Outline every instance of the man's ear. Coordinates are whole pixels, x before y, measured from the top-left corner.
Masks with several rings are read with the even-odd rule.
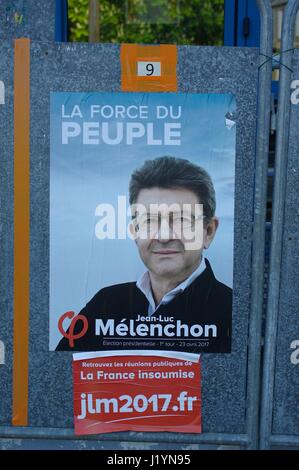
[[[216,233],[217,229],[219,225],[219,220],[217,217],[213,217],[208,223],[206,227],[205,226],[204,243],[204,249],[208,249],[213,240]]]

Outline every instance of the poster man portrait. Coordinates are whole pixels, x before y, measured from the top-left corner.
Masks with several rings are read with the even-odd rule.
[[[127,349],[151,349],[217,353],[231,351],[234,167],[235,125],[225,117],[235,109],[232,95],[140,94],[135,93],[82,95],[74,93],[54,93],[51,102],[51,143],[50,318],[50,349],[80,351]],[[120,203],[121,195],[128,195],[129,209]],[[81,297],[76,290],[77,280],[75,273],[81,277]],[[86,256],[81,266],[74,263],[74,256],[80,262],[82,248]],[[88,212],[93,214],[93,220],[84,226]],[[126,230],[120,228],[122,221],[127,223]],[[68,275],[62,278],[61,269]],[[215,133],[210,128],[213,121]]]

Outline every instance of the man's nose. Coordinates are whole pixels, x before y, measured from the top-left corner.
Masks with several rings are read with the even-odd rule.
[[[168,221],[166,219],[162,218],[159,225],[159,228],[154,238],[162,241],[166,241],[174,238],[173,231],[170,226]]]

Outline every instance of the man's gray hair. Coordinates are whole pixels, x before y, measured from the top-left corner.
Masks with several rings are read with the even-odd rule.
[[[198,197],[199,203],[203,204],[203,213],[207,220],[211,219],[215,215],[216,205],[215,191],[211,177],[203,168],[193,163],[186,159],[178,158],[170,156],[165,156],[151,160],[146,160],[140,168],[135,170],[132,175],[129,186],[129,193],[130,205],[136,204],[139,193],[142,189],[150,189],[155,187],[167,189],[184,188],[194,192]]]

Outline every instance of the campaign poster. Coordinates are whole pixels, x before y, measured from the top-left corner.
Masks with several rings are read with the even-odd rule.
[[[194,353],[229,353],[231,349],[233,266],[236,105],[234,96],[229,94],[163,93],[92,93],[52,92],[51,98],[50,207],[50,351],[163,350],[173,350]]]
[[[74,426],[76,435],[99,434],[120,431],[131,431],[201,433],[201,374],[200,359],[198,355],[183,352],[147,351],[124,351],[77,353],[73,354],[73,366]]]

